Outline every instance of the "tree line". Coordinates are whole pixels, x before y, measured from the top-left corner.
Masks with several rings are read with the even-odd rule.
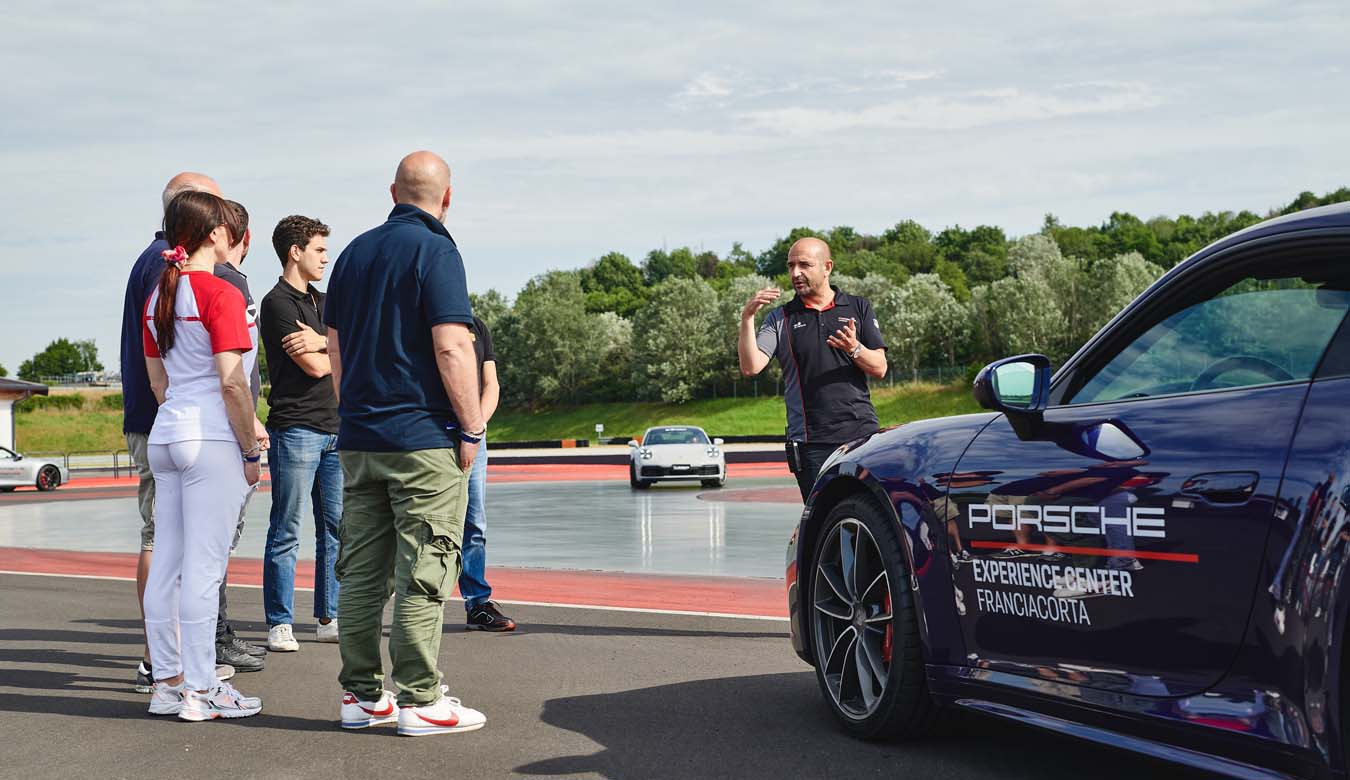
[[[1282,208],[1263,215],[1244,210],[1144,219],[1117,211],[1099,226],[1067,226],[1048,213],[1039,233],[1011,239],[997,226],[950,227],[936,233],[909,219],[873,236],[843,225],[827,230],[797,227],[756,255],[737,243],[724,256],[687,247],[651,250],[638,263],[618,252],[606,253],[582,269],[550,271],[532,278],[512,301],[495,290],[471,296],[474,310],[492,330],[505,404],[531,406],[642,399],[679,403],[697,397],[731,395],[741,387],[735,345],[741,307],[754,290],[771,284],[790,291],[785,262],[792,242],[809,235],[829,242],[834,259],[833,284],[871,299],[888,346],[891,369],[899,378],[917,378],[922,367],[980,364],[1007,354],[1036,351],[1062,361],[1166,270],[1208,244],[1269,217],[1350,199],[1350,187],[1318,196],[1306,191]],[[776,383],[776,365],[759,381]]]

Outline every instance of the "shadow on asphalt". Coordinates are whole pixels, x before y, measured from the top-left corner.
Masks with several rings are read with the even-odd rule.
[[[699,777],[844,777],[883,776],[1025,778],[1115,778],[1135,780],[1145,773],[1179,780],[1203,777],[1184,768],[972,713],[951,733],[917,742],[885,743],[856,741],[842,733],[821,699],[813,671],[797,673],[706,680],[614,693],[547,700],[540,718],[549,725],[582,734],[603,748],[596,753],[555,758],[515,767],[517,773],[534,776],[593,774],[608,778],[647,778],[651,780],[683,780]]]

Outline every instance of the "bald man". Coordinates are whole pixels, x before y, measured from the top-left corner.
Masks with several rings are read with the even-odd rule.
[[[340,584],[338,603],[342,727],[356,729],[397,721],[398,734],[420,736],[470,731],[484,726],[485,715],[443,695],[437,663],[445,608],[459,575],[469,473],[487,429],[481,409],[468,291],[461,257],[443,222],[451,201],[450,169],[441,157],[422,150],[401,160],[390,190],[395,205],[385,223],[353,239],[333,266],[323,313],[332,378],[338,398],[338,448],[343,474],[343,509],[339,558],[335,567]],[[380,647],[383,611],[392,589],[395,602],[389,649],[397,695],[384,689]]]
[[[886,348],[869,300],[845,293],[828,283],[833,264],[828,243],[816,238],[801,238],[789,250],[787,266],[796,297],[769,312],[757,332],[753,322],[760,309],[778,299],[781,293],[775,286],[758,290],[743,307],[738,339],[738,354],[741,374],[752,377],[763,370],[771,358],[777,358],[783,373],[787,414],[787,457],[805,503],[824,461],[840,445],[878,432],[879,422],[870,398],[867,379],[884,377],[887,369]]]
[[[126,287],[121,333],[120,362],[124,411],[124,433],[128,450],[138,472],[138,501],[142,522],[140,552],[137,569],[137,586],[138,604],[143,600],[152,555],[154,534],[154,481],[148,465],[148,437],[158,410],[158,403],[149,383],[142,339],[142,319],[147,298],[158,283],[165,264],[161,251],[171,249],[160,230],[132,267]],[[208,176],[193,172],[181,172],[170,179],[163,189],[161,203],[162,210],[176,195],[186,191],[204,191],[220,196],[216,182]],[[148,652],[145,648],[142,662],[137,671],[135,690],[149,694],[153,683]],[[233,674],[232,666],[219,666],[216,672],[223,680]]]

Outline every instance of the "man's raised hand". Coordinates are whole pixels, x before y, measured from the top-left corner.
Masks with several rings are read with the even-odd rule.
[[[781,295],[781,291],[775,287],[767,287],[759,290],[748,300],[743,309],[742,314],[742,319],[747,320],[753,318],[758,311],[765,306],[775,301]]]

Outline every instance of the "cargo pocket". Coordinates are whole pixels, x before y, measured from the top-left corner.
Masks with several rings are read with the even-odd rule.
[[[443,602],[450,598],[457,580],[460,561],[460,543],[454,532],[454,522],[446,517],[429,516],[424,519],[419,532],[421,536],[412,568],[409,585],[409,595],[424,595]]]

